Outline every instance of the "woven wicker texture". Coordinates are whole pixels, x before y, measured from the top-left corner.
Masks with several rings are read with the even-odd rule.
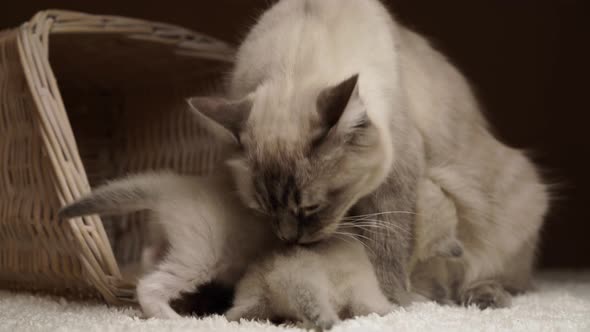
[[[85,297],[100,297],[112,304],[134,300],[132,277],[123,277],[122,271],[138,262],[146,236],[142,213],[117,219],[83,218],[60,223],[54,218],[60,206],[79,197],[106,180],[129,173],[154,169],[171,169],[183,173],[205,173],[214,166],[223,151],[210,143],[206,133],[186,111],[184,97],[207,91],[231,63],[232,49],[225,44],[212,38],[170,25],[120,17],[98,16],[66,11],[43,11],[17,29],[0,32],[0,288],[36,290]]]

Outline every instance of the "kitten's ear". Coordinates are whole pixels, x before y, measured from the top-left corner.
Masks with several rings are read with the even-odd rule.
[[[328,130],[336,126],[338,131],[349,132],[357,128],[366,126],[368,119],[365,108],[359,94],[358,81],[359,75],[357,74],[334,86],[323,90],[318,97],[317,102],[317,108],[324,126]]]
[[[215,97],[192,97],[187,100],[188,104],[194,112],[207,118],[213,121],[227,130],[236,138],[238,137],[250,114],[252,106],[252,102],[250,98],[245,98],[238,101],[231,101],[223,98]]]

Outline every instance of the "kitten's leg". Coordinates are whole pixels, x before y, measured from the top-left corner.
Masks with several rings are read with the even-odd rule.
[[[315,284],[307,283],[301,284],[293,284],[287,291],[287,295],[291,301],[295,310],[297,311],[297,316],[301,317],[306,325],[323,330],[329,329],[340,320],[335,310],[331,305],[328,292],[325,287],[321,287],[315,286],[321,284],[326,285],[329,283],[319,283]]]
[[[448,258],[453,259],[459,258],[463,256],[464,250],[462,243],[458,240],[453,238],[447,238],[441,240],[435,247],[435,254],[440,257],[444,257]]]
[[[363,286],[357,285],[352,292],[349,307],[350,305],[350,313],[352,317],[364,316],[375,313],[381,316],[384,316],[393,311],[395,307],[384,295],[376,284],[370,286],[368,285]]]
[[[257,278],[260,276],[253,274],[246,274],[238,284],[236,287],[233,306],[226,312],[226,318],[230,321],[239,321],[240,319],[255,320],[264,320],[271,319],[271,311],[267,301],[266,290],[261,287],[261,281]]]
[[[510,306],[511,302],[511,296],[500,283],[494,280],[487,280],[485,281],[480,281],[470,284],[459,292],[459,299],[462,305],[468,306],[473,304],[477,306],[481,309],[492,308],[502,308]]]
[[[181,252],[173,250],[157,267],[155,271],[149,274],[140,280],[137,287],[137,297],[144,313],[147,317],[168,318],[178,318],[181,316],[174,311],[170,305],[170,301],[178,298],[184,292],[189,292],[212,280],[213,269],[211,265],[196,261],[194,255],[186,255]]]
[[[270,310],[266,302],[263,298],[250,298],[250,299],[236,303],[233,307],[229,309],[225,315],[228,321],[239,321],[240,319],[253,320],[269,320],[272,318],[271,315]]]
[[[417,264],[414,269],[412,275],[412,285],[413,291],[430,300],[445,305],[452,305],[457,297],[453,291],[453,283],[458,283],[455,279],[459,278],[458,274],[463,274],[462,270],[454,271],[462,267],[461,262],[457,260],[452,260],[440,257],[433,257]]]

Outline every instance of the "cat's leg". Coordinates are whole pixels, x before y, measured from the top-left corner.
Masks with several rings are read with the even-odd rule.
[[[483,175],[476,177],[466,177],[452,169],[445,173],[439,172],[438,180],[461,209],[459,228],[465,251],[464,257],[465,265],[465,282],[460,285],[456,301],[465,304],[474,304],[482,308],[496,308],[509,306],[511,301],[510,292],[517,293],[529,288],[537,236],[548,204],[547,193],[544,186],[540,181],[532,164],[521,154],[503,147],[496,151],[503,153],[502,162],[489,164],[494,169],[493,187],[483,187],[479,180]]]
[[[511,306],[512,295],[520,294],[531,289],[531,278],[533,267],[537,238],[537,233],[532,240],[524,243],[521,249],[512,257],[508,261],[504,270],[504,275],[497,278],[481,281],[474,282],[464,286],[459,292],[459,302],[464,305],[469,305],[473,304],[482,309],[491,308],[502,308]]]
[[[485,280],[472,283],[468,285],[459,291],[459,297],[460,303],[466,306],[475,305],[480,309],[495,308],[502,308],[509,307],[511,303],[511,296],[497,280]]]
[[[349,306],[350,315],[353,317],[364,316],[374,313],[383,316],[393,311],[396,307],[387,299],[379,288],[377,283],[373,284],[368,284],[362,285],[355,285],[355,287],[352,291]]]
[[[504,274],[500,279],[501,283],[508,292],[513,295],[518,295],[533,289],[532,280],[532,275],[534,268],[535,257],[538,238],[538,234],[535,234],[532,239],[523,244],[522,248],[517,253],[514,257],[507,262]]]
[[[324,330],[329,329],[340,320],[337,313],[330,302],[328,291],[325,287],[318,287],[322,284],[326,285],[328,283],[313,283],[294,284],[286,290],[289,298],[296,312],[297,316],[301,318],[308,327]]]
[[[211,262],[205,256],[201,255],[200,260],[196,259],[194,253],[188,253],[177,250],[172,250],[165,259],[157,266],[155,270],[147,275],[139,281],[137,288],[137,297],[144,313],[147,317],[168,318],[178,318],[181,316],[173,310],[169,301],[179,298],[182,292],[189,292],[212,280],[213,274],[213,268]]]
[[[474,304],[483,309],[488,308],[501,308],[510,306],[511,302],[511,296],[525,292],[532,288],[531,283],[538,233],[534,233],[529,240],[523,241],[519,249],[513,254],[504,258],[504,263],[501,267],[500,271],[496,272],[492,277],[477,280],[465,283],[459,288],[457,300],[460,304],[467,305]]]

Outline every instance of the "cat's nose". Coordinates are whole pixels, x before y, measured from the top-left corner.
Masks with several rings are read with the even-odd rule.
[[[283,239],[284,243],[290,246],[298,244],[299,242],[300,237],[292,237],[294,238]]]
[[[301,239],[302,233],[301,227],[298,221],[293,218],[287,217],[279,221],[278,226],[278,235],[279,239],[288,244],[296,244]]]
[[[296,231],[285,231],[281,229],[279,229],[279,233],[278,235],[279,239],[289,245],[297,244],[301,238],[301,236],[300,232]]]

